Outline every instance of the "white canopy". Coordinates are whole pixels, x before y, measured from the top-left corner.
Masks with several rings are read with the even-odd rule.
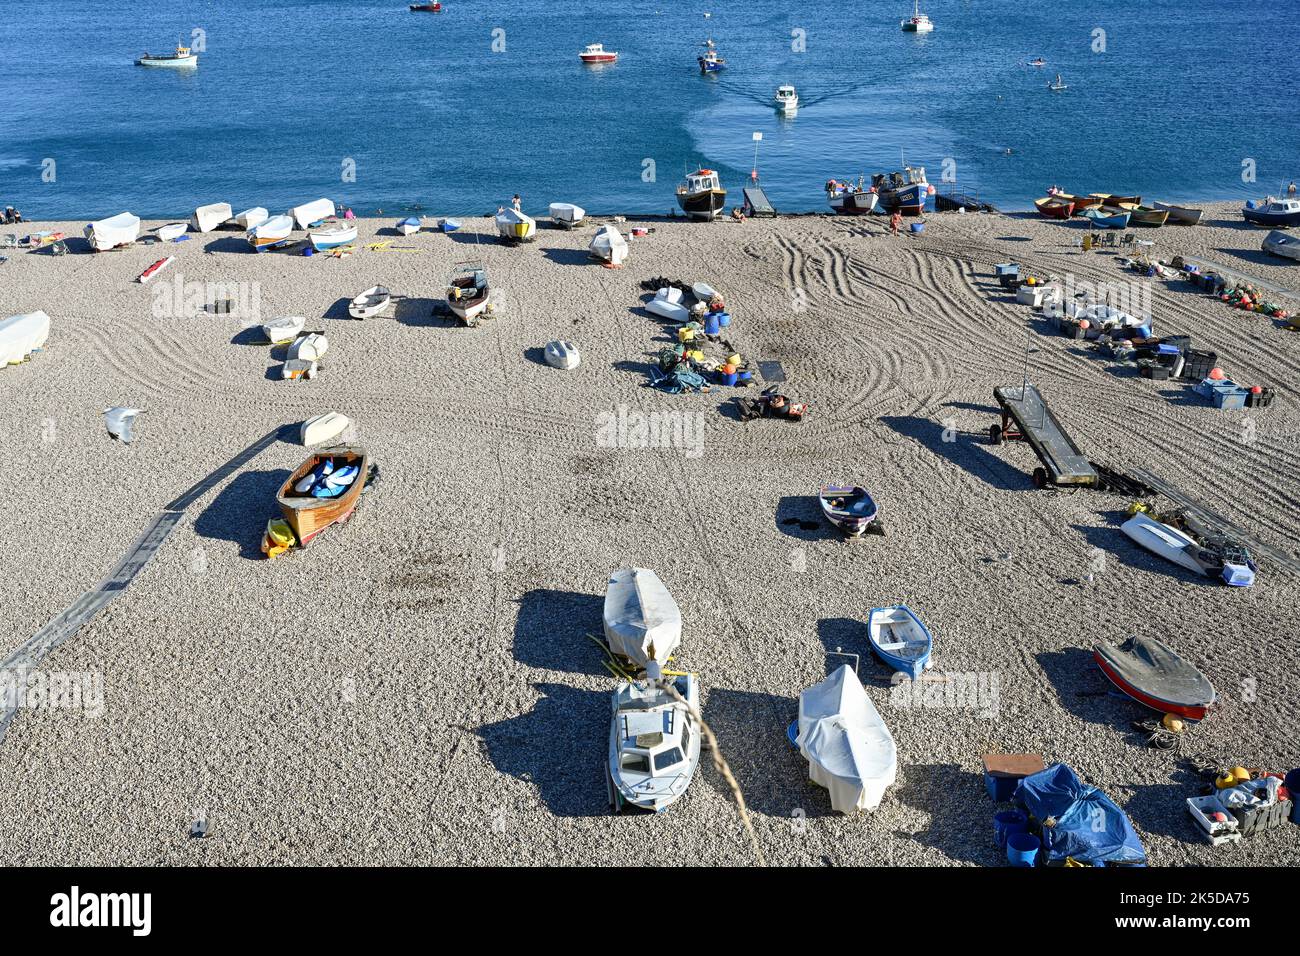
[[[138,236],[140,227],[140,219],[127,211],[116,216],[88,224],[84,230],[84,234],[96,250],[103,251],[134,242]]]
[[[653,570],[638,568],[623,568],[614,572],[608,582],[603,615],[605,636],[612,652],[625,657],[642,666],[652,661],[664,664],[680,642],[682,623],[679,608],[663,583]]]
[[[615,227],[607,224],[600,227],[593,238],[589,246],[590,252],[614,265],[621,265],[628,256],[628,242]]]
[[[809,778],[829,790],[833,809],[844,813],[877,808],[887,787],[895,782],[897,769],[895,742],[855,673],[847,664],[822,681],[800,694],[797,742],[801,753],[809,761]]]
[[[31,352],[42,347],[47,339],[50,326],[50,317],[42,311],[12,316],[0,321],[0,366],[19,363]]]

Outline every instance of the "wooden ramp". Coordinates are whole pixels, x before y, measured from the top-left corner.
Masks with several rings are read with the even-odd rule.
[[[743,188],[744,203],[743,212],[750,217],[775,217],[777,213],[762,188],[756,185]]]

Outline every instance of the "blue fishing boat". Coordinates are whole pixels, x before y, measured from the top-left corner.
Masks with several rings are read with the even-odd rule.
[[[696,58],[702,75],[720,72],[726,68],[726,61],[719,56],[713,41],[710,39],[705,41],[706,53]]]
[[[915,681],[930,664],[932,647],[932,636],[926,627],[910,608],[903,604],[871,610],[868,620],[869,637],[873,649],[883,662],[896,670],[907,674]]]
[[[403,235],[411,235],[420,231],[422,224],[421,216],[410,216],[397,221],[395,229]]]
[[[445,218],[440,221],[440,228],[445,233],[455,232],[461,228],[461,222],[455,219]]]
[[[1085,209],[1082,214],[1096,228],[1121,230],[1128,227],[1130,220],[1130,213],[1126,211],[1117,211],[1109,210],[1105,207]]]
[[[879,207],[888,213],[898,212],[906,216],[918,216],[927,211],[927,205],[934,194],[934,189],[927,181],[925,168],[905,166],[902,172],[897,171],[887,174],[879,173],[872,176],[872,188],[879,197]]]

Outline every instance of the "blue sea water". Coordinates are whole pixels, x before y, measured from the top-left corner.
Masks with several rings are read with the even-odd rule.
[[[550,201],[574,201],[595,212],[667,213],[684,168],[711,165],[737,194],[753,167],[756,130],[758,171],[770,197],[784,211],[822,210],[825,179],[896,169],[902,156],[1004,208],[1025,208],[1050,185],[1190,201],[1261,196],[1300,176],[1300,135],[1293,75],[1278,52],[1300,50],[1300,20],[1293,0],[1070,0],[931,0],[923,5],[938,26],[929,36],[899,30],[911,1],[639,0],[447,0],[442,14],[411,13],[402,0],[3,0],[0,38],[10,68],[0,84],[0,201],[42,219],[101,217],[127,209],[146,217],[171,217],[216,200],[277,211],[324,194],[368,214],[422,208],[439,213],[483,213],[519,191],[526,211],[543,212]],[[199,29],[205,42],[198,70],[184,73],[133,66],[141,51],[165,52]],[[730,68],[718,77],[700,77],[695,59],[706,36],[714,39]],[[796,84],[803,103],[796,117],[782,120],[771,106],[771,94],[783,81]],[[616,65],[585,68],[575,54],[591,41],[621,52]],[[1046,84],[1059,71],[1070,88],[1050,93]],[[1026,65],[1041,54],[1045,69]]]

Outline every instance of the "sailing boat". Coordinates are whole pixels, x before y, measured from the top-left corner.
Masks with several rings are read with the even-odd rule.
[[[1058,72],[1054,82],[1048,84],[1048,89],[1052,91],[1059,91],[1066,90],[1068,87],[1063,81],[1061,76]]]
[[[933,31],[934,27],[933,23],[927,15],[920,13],[919,8],[919,0],[914,0],[914,12],[912,17],[901,21],[901,27],[906,32],[912,32],[921,33]]]

